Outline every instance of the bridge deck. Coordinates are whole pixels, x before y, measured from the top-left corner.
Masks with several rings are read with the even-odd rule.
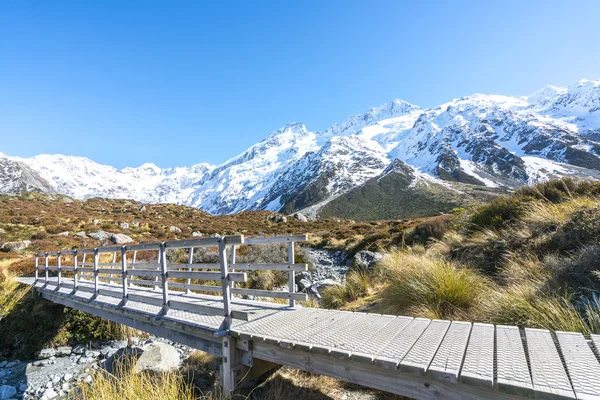
[[[234,319],[228,334],[252,343],[256,358],[301,368],[347,380],[418,397],[432,397],[423,395],[423,390],[436,382],[444,382],[440,389],[436,389],[433,398],[510,398],[514,397],[588,399],[600,399],[600,354],[592,342],[600,343],[600,337],[594,336],[589,340],[579,333],[558,332],[485,324],[304,308],[292,308],[285,305],[232,298],[232,309],[247,314],[247,321]],[[73,280],[63,278],[60,289],[55,280],[35,285],[40,292],[98,305],[109,310],[127,310],[158,320],[174,321],[187,326],[188,330],[218,331],[224,318],[195,311],[170,309],[161,315],[161,292],[149,288],[129,287],[129,301],[121,305],[122,286],[105,284],[100,285],[100,294],[92,299],[93,284],[79,281],[79,291],[73,292]],[[197,306],[222,306],[222,297],[169,291],[169,299],[189,305],[190,310]],[[361,375],[363,371],[375,371],[388,378],[387,383],[365,381]],[[393,384],[406,385],[414,382],[415,387],[404,391],[394,390]],[[21,283],[33,284],[33,278],[20,278]],[[453,386],[458,394],[451,394]]]

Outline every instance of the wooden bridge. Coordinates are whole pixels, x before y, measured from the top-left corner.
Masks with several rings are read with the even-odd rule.
[[[493,398],[600,399],[600,334],[585,338],[581,333],[560,332],[476,323],[337,311],[297,307],[294,302],[307,298],[305,294],[295,292],[294,273],[308,268],[305,264],[294,263],[294,242],[306,240],[306,236],[263,238],[245,238],[241,235],[36,254],[36,278],[20,278],[21,283],[33,285],[43,298],[166,338],[222,357],[222,382],[225,393],[230,393],[278,365],[284,365],[389,392],[419,399],[489,399]],[[260,246],[269,243],[287,243],[289,262],[280,264],[236,264],[236,255],[250,246]],[[289,271],[289,291],[268,291],[236,287],[236,283],[248,281],[247,272],[259,270]],[[214,247],[220,261],[214,264],[194,263],[194,251],[202,247]],[[243,299],[239,296],[280,299],[279,303]]]

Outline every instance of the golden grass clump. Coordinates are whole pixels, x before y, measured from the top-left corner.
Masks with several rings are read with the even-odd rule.
[[[335,309],[339,308],[362,297],[364,297],[371,293],[373,278],[369,272],[360,270],[356,270],[348,273],[345,280],[342,284],[329,286],[322,293],[321,303],[324,308]]]
[[[487,295],[492,288],[492,283],[485,277],[476,271],[436,256],[430,256],[425,253],[417,254],[410,251],[394,250],[378,264],[387,285],[379,296],[382,311],[395,314],[409,313],[415,315],[444,319],[460,319],[466,317],[472,309],[476,307],[483,296]]]
[[[194,400],[199,398],[208,400],[212,397],[197,397],[191,384],[185,381],[183,374],[178,371],[159,373],[152,373],[148,372],[136,373],[132,362],[127,360],[117,365],[116,375],[112,375],[102,370],[92,374],[92,383],[82,383],[71,397],[83,400],[112,400],[116,399],[129,400]]]

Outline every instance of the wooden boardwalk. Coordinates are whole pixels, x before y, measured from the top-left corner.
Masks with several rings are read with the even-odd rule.
[[[44,298],[171,339],[223,357],[224,385],[226,392],[276,365],[286,365],[378,389],[415,398],[449,399],[510,398],[577,399],[600,399],[600,336],[584,337],[581,333],[561,332],[455,321],[450,321],[294,307],[287,304],[245,300],[230,294],[229,301],[222,296],[195,293],[152,287],[157,281],[150,280],[140,286],[121,280],[124,275],[111,279],[120,283],[100,282],[100,275],[97,270],[93,281],[71,277],[20,278],[21,282],[33,285]],[[168,272],[162,282],[168,282]],[[264,264],[276,269],[275,264]]]

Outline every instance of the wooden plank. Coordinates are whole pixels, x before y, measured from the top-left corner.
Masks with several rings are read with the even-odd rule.
[[[109,247],[103,247],[97,248],[99,254],[100,253],[120,253],[123,247],[124,246],[113,246]]]
[[[532,376],[533,386],[536,398],[561,399],[574,399],[575,397],[570,382],[551,334],[548,330],[526,328],[525,331]]]
[[[405,356],[430,324],[432,320],[420,318],[415,318],[410,322],[408,326],[401,331],[378,353],[374,359],[374,363],[385,368],[392,369],[396,369],[399,363]]]
[[[461,382],[477,386],[482,386],[491,389],[494,387],[494,326],[490,324],[475,323],[473,324],[460,377]]]
[[[236,288],[232,288],[231,291],[232,294],[245,295],[262,297],[273,298],[287,299],[302,300],[308,300],[308,295],[304,293],[296,293],[281,291],[275,291],[252,289]]]
[[[169,249],[185,248],[196,247],[214,247],[218,246],[220,239],[219,237],[211,237],[207,238],[203,238],[182,240],[173,241],[169,241],[165,242],[165,247]]]
[[[169,270],[190,269],[210,269],[219,270],[220,268],[220,264],[216,263],[195,263],[179,264],[171,263],[166,265]]]
[[[162,287],[162,282],[151,281],[147,280],[132,279],[128,279],[128,282],[132,284],[138,285],[149,286],[157,286]],[[126,271],[129,272],[129,271],[130,270]]]
[[[373,363],[376,355],[392,341],[394,337],[398,335],[414,318],[408,317],[394,317],[391,321],[378,331],[376,335],[373,335],[369,338],[364,340],[363,344],[358,348],[353,349],[351,355],[352,360],[368,364]]]
[[[120,276],[122,272],[120,269],[104,268],[99,268],[98,271],[98,273],[109,274],[115,274]]]
[[[600,399],[600,365],[589,344],[581,333],[565,332],[556,332],[561,354],[566,365],[569,376],[577,399]]]
[[[465,353],[471,329],[471,323],[467,322],[460,322],[454,321],[450,326],[436,354],[429,367],[428,371],[429,375],[436,379],[452,382],[457,382]]]
[[[354,351],[359,351],[364,352],[366,349],[364,344],[374,337],[379,337],[380,332],[393,321],[397,319],[397,317],[386,315],[378,315],[371,318],[363,318],[359,319],[358,323],[353,326],[351,330],[340,333],[340,338],[330,350],[330,354],[339,357],[348,358],[352,356]]]
[[[308,271],[308,264],[235,264],[229,265],[232,269],[244,271],[270,270],[277,271]]]
[[[141,263],[135,262],[137,263],[132,263],[128,264],[128,268],[133,268],[137,267],[144,268],[159,268],[161,264],[157,263]]]
[[[216,293],[221,293],[222,291],[222,287],[213,286],[207,285],[201,285],[181,283],[174,282],[170,282],[169,285],[171,287],[183,289],[187,289],[201,291]]]
[[[433,320],[426,329],[399,364],[399,369],[406,372],[416,373],[424,376],[438,349],[450,325],[450,321]]]
[[[224,308],[210,306],[202,304],[196,303],[192,303],[170,299],[169,303],[169,307],[176,310],[181,310],[198,313],[221,316],[224,316],[225,312]],[[249,321],[249,315],[247,312],[235,310],[231,310],[231,314],[232,318],[245,321]]]
[[[503,392],[525,397],[533,397],[533,387],[520,331],[518,327],[499,325],[496,328],[496,357],[497,381],[498,389]]]
[[[308,234],[303,234],[305,235],[285,236],[268,237],[254,238],[245,238],[244,244],[253,245],[257,244],[278,243],[287,243],[301,241],[308,241]]]
[[[161,244],[160,242],[156,242],[154,243],[147,243],[131,245],[127,245],[126,247],[126,251],[130,251],[149,250],[159,250]]]
[[[168,278],[184,278],[206,280],[221,280],[221,272],[191,271],[168,271],[167,274]],[[247,282],[247,273],[237,273],[231,272],[227,274],[229,280],[233,282]]]
[[[127,275],[130,276],[150,276],[154,277],[157,276],[161,276],[161,271],[155,270],[141,270],[135,269],[137,270],[127,270]]]

